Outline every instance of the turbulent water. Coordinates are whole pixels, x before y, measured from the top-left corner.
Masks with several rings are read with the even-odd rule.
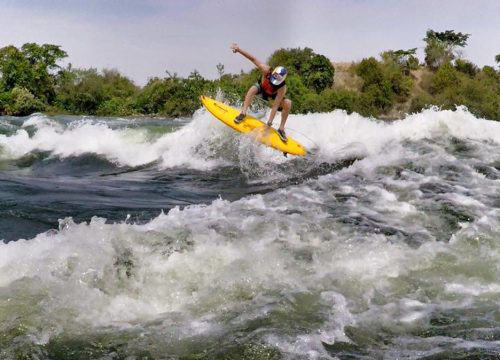
[[[453,112],[431,109],[390,123],[339,112],[289,116],[288,132],[312,151],[305,158],[283,157],[280,153],[240,136],[200,109],[190,120],[132,119],[32,115],[26,118],[0,117],[0,240],[0,359],[499,359],[500,351],[500,123],[476,118],[463,108]]]

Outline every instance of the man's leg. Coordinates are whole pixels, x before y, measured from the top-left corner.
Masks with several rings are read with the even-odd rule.
[[[258,92],[258,88],[254,85],[247,91],[242,109],[242,113],[246,114],[248,109],[251,104],[254,97]]]
[[[259,90],[257,86],[253,85],[247,92],[241,112],[234,120],[235,123],[238,124],[243,121],[243,120],[252,101],[254,97],[258,92]]]
[[[279,128],[280,130],[284,130],[285,124],[287,120],[292,104],[292,101],[286,98],[281,102],[280,106],[282,107],[281,114],[281,122]]]

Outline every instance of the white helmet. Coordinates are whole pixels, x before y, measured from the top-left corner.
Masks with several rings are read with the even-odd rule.
[[[282,66],[277,66],[272,72],[270,78],[270,82],[274,85],[279,85],[284,82],[287,76],[287,69]]]

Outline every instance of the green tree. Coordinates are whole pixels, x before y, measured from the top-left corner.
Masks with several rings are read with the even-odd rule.
[[[115,69],[104,69],[102,72],[102,80],[104,84],[105,96],[107,98],[117,97],[118,98],[127,98],[133,95],[138,92],[138,87],[129,79],[121,74]]]
[[[136,108],[140,113],[147,114],[158,114],[163,108],[163,106],[167,99],[168,98],[169,88],[165,82],[165,80],[156,77],[149,80],[140,93],[136,96]]]
[[[16,87],[21,87],[27,89],[37,98],[45,102],[51,103],[55,97],[55,85],[60,67],[57,62],[67,56],[66,52],[61,50],[59,46],[47,44],[40,45],[33,43],[26,43],[19,49],[13,46],[8,46],[0,49],[0,89],[4,91],[9,91]]]
[[[371,57],[367,59],[363,59],[356,67],[355,70],[357,75],[363,79],[363,85],[362,90],[364,90],[371,85],[375,84],[376,85],[381,84],[384,78],[384,76],[381,65],[379,63],[375,58]]]
[[[417,48],[413,48],[406,50],[401,49],[393,51],[394,50],[389,50],[382,53],[381,56],[384,63],[395,63],[401,67],[405,75],[409,75],[410,70],[414,70],[418,68],[419,62],[418,58],[415,56]]]
[[[367,59],[364,59],[357,65],[355,70],[357,75],[361,77],[363,80],[362,92],[360,102],[360,112],[364,115],[377,115],[384,111],[389,110],[393,103],[395,98],[394,85],[393,79],[385,75],[382,65],[375,58],[371,57]],[[400,72],[396,72],[396,74],[400,74]]]
[[[61,108],[72,113],[82,114],[121,115],[128,115],[133,113],[133,103],[132,98],[139,90],[132,81],[121,75],[116,69],[104,69],[101,73],[94,69],[71,69],[70,65],[68,68],[60,71],[58,85],[56,88],[56,104]]]
[[[98,73],[97,69],[92,68],[88,69],[80,69],[72,70],[72,74],[64,74],[64,77],[67,82],[58,91],[57,103],[61,105],[65,109],[72,113],[81,114],[96,114],[100,105],[105,99],[105,93],[104,84],[102,80],[102,76]]]
[[[425,53],[425,63],[431,68],[436,69],[443,64],[452,62],[458,55],[457,48],[466,46],[470,34],[463,34],[460,32],[457,33],[452,30],[447,30],[443,32],[436,32],[429,29],[426,34],[426,38],[422,39],[426,42]]]
[[[321,103],[323,103],[322,111],[332,111],[336,109],[341,109],[345,110],[349,113],[356,111],[360,112],[360,100],[361,100],[359,92],[350,90],[342,89],[326,89],[321,95]]]
[[[331,87],[333,83],[334,75],[334,68],[329,59],[322,55],[314,54],[304,63],[302,73],[305,85],[309,88],[313,90],[317,93],[319,93],[325,89]]]
[[[322,55],[315,54],[311,48],[307,48],[279,49],[273,53],[268,60],[269,66],[274,67],[280,65],[287,68],[289,74],[298,75],[303,84],[308,88],[318,93],[329,87],[333,84],[334,67],[326,57]]]
[[[0,91],[10,91],[18,84],[23,86],[29,83],[29,74],[28,69],[29,65],[25,59],[23,54],[20,50],[13,46],[8,46],[0,49]]]
[[[193,70],[187,79],[181,78],[175,73],[173,74],[167,71],[167,77],[163,79],[157,78],[151,79],[148,83],[135,98],[135,106],[138,112],[146,114],[155,114],[164,116],[175,117],[188,116],[193,114],[199,107],[199,96],[210,88],[209,81],[205,80],[197,70]]]
[[[197,70],[192,71],[187,79],[166,79],[166,82],[169,87],[168,95],[163,107],[162,114],[166,116],[173,117],[191,116],[199,107],[199,97],[203,92],[204,87],[207,82],[200,74]]]
[[[272,67],[275,67],[280,65],[286,67],[290,74],[297,74],[302,77],[302,72],[303,66],[314,54],[313,50],[307,47],[303,49],[299,48],[285,49],[280,49],[271,54],[268,60],[268,64]]]

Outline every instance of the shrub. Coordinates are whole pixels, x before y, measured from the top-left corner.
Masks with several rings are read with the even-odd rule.
[[[417,113],[428,107],[432,105],[435,105],[435,102],[432,96],[426,93],[422,93],[414,97],[411,102],[409,110],[410,113]]]
[[[382,83],[384,78],[381,66],[375,58],[371,57],[363,60],[355,67],[356,74],[362,78],[364,83],[362,89],[363,91],[372,85],[378,85]]]
[[[446,89],[452,87],[458,87],[461,81],[454,67],[450,64],[445,64],[440,66],[432,78],[430,90],[431,94],[437,94],[444,91]]]
[[[325,111],[331,111],[337,109],[341,109],[345,110],[349,113],[355,112],[359,112],[360,106],[360,96],[359,92],[350,90],[340,89],[326,89],[322,94],[322,103],[324,103]]]
[[[162,79],[154,78],[150,79],[143,89],[137,96],[135,100],[135,106],[138,111],[143,114],[155,114],[159,113],[162,109],[165,102],[168,96],[168,87]]]
[[[385,79],[381,84],[373,84],[369,86],[363,91],[362,96],[362,102],[363,106],[361,110],[362,114],[374,116],[379,115],[383,111],[389,110],[392,105],[394,101],[394,93],[392,92],[391,83]]]
[[[466,60],[461,59],[457,59],[455,63],[455,69],[462,73],[463,73],[471,77],[474,77],[479,71],[478,67],[472,63]]]
[[[291,74],[287,79],[287,85],[288,91],[286,96],[292,100],[292,113],[306,113],[309,111],[310,101],[306,102],[306,96],[312,92],[303,84],[303,83],[298,75]]]
[[[133,104],[130,99],[118,98],[119,97],[114,97],[110,99],[103,102],[99,105],[96,114],[102,116],[128,116],[134,114]]]
[[[7,105],[6,110],[7,115],[20,116],[26,116],[36,112],[42,111],[46,108],[43,102],[35,97],[30,91],[24,88],[20,87],[16,87],[12,89],[10,96],[10,100]]]
[[[8,105],[10,101],[10,92],[4,91],[6,92],[0,92],[0,115],[2,115],[6,114]]]

